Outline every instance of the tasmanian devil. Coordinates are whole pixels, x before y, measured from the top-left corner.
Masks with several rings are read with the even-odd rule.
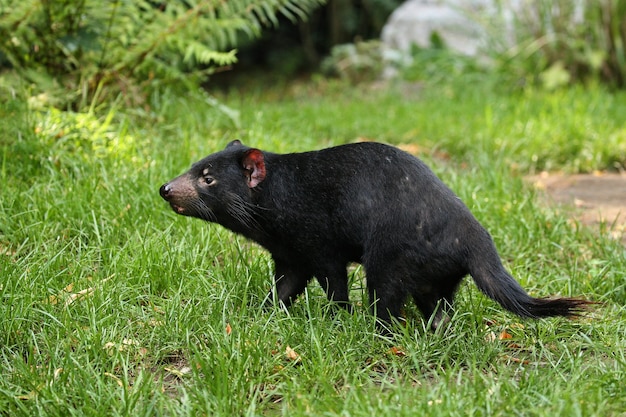
[[[245,146],[239,141],[232,141],[225,149],[194,163],[189,171],[163,185],[160,194],[178,214],[195,217],[216,223],[257,242],[271,252],[275,267],[275,293],[269,296],[288,306],[301,293],[312,278],[316,277],[330,300],[349,309],[347,266],[350,262],[359,262],[365,267],[369,297],[375,314],[383,322],[399,317],[406,297],[412,296],[417,306],[435,329],[449,314],[455,291],[465,274],[471,275],[479,289],[506,309],[522,317],[575,316],[591,302],[575,298],[532,298],[503,267],[491,237],[460,199],[419,159],[394,147],[378,143],[354,143],[306,153],[276,154]]]

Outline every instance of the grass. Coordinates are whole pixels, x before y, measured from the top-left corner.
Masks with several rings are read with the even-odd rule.
[[[568,219],[567,213],[542,206],[521,175],[543,169],[586,171],[625,166],[624,97],[596,89],[516,94],[495,93],[475,85],[424,87],[411,94],[405,85],[376,92],[322,82],[266,90],[233,91],[219,97],[222,103],[240,111],[238,122],[201,95],[154,97],[150,109],[126,109],[112,105],[92,114],[32,110],[6,88],[0,89],[0,158],[0,416],[262,415],[371,416],[436,415],[619,416],[626,410],[626,313],[625,248],[598,231],[586,229]],[[298,151],[369,138],[413,147],[469,206],[494,237],[508,268],[533,295],[580,295],[603,302],[591,316],[573,322],[561,319],[526,321],[510,315],[479,293],[469,279],[457,295],[457,312],[449,331],[432,333],[411,304],[407,305],[407,326],[398,328],[392,341],[378,337],[364,296],[363,273],[358,267],[352,273],[352,299],[358,305],[354,314],[333,314],[317,284],[311,284],[306,294],[287,312],[278,308],[264,310],[259,307],[271,284],[272,262],[265,251],[217,226],[175,215],[158,196],[159,185],[236,137],[253,146],[281,152]]]

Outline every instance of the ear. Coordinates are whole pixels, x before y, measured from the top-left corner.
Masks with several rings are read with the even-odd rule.
[[[264,180],[266,176],[266,172],[263,152],[257,149],[256,149],[250,149],[244,153],[242,160],[242,165],[247,177],[248,188],[253,188],[255,187]]]
[[[226,149],[231,147],[234,146],[243,146],[242,142],[239,140],[233,140],[227,144]]]

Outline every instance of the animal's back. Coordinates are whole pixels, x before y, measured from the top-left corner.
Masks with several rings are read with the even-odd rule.
[[[280,207],[290,211],[302,210],[298,220],[306,222],[306,215],[313,211],[348,225],[361,228],[371,222],[378,223],[390,220],[419,221],[418,215],[425,220],[433,206],[443,206],[448,204],[456,208],[465,206],[444,183],[420,160],[396,148],[378,143],[365,142],[338,146],[317,151],[293,154],[275,155],[276,160],[268,159],[268,172],[273,172],[271,198],[280,200]]]

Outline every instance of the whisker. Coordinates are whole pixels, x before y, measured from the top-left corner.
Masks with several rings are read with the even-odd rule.
[[[246,227],[262,231],[263,228],[255,217],[256,211],[258,207],[246,201],[240,196],[234,193],[229,193],[230,200],[230,204],[227,205],[227,209],[230,215]]]
[[[205,203],[202,198],[192,200],[192,207],[199,215],[203,220],[214,222],[218,220],[217,219],[214,213]]]

